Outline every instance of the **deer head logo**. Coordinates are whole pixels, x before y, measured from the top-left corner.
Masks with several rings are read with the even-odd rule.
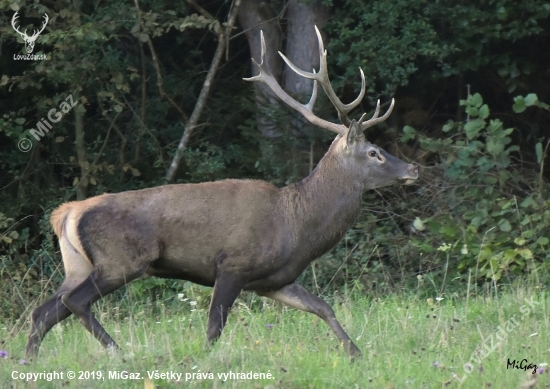
[[[26,33],[27,29],[25,32],[21,32],[16,26],[16,20],[18,17],[18,11],[13,16],[11,23],[13,28],[17,33],[21,35],[25,43],[26,50],[28,54],[32,53],[34,48],[35,42],[38,37],[45,28],[48,22],[49,18],[47,14],[44,14],[44,21],[43,25],[40,30],[35,30],[32,36],[28,36]]]

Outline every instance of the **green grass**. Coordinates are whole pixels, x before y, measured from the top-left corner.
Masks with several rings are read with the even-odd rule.
[[[28,325],[16,327],[5,325],[0,329],[0,340],[6,341],[0,348],[8,352],[8,357],[0,360],[0,387],[59,388],[146,388],[146,380],[118,380],[108,378],[109,371],[125,371],[147,377],[147,371],[182,373],[182,383],[169,379],[153,379],[155,388],[190,387],[209,388],[518,388],[535,377],[520,369],[507,369],[507,360],[525,360],[538,365],[550,361],[548,294],[537,288],[517,288],[496,295],[490,293],[476,298],[455,298],[446,295],[441,302],[410,294],[394,294],[372,300],[367,297],[335,297],[329,300],[342,324],[363,352],[363,357],[351,364],[326,324],[313,315],[290,309],[257,297],[245,296],[234,307],[220,341],[213,346],[206,346],[205,331],[207,317],[206,302],[199,301],[194,311],[188,301],[182,302],[175,297],[157,305],[128,299],[99,303],[95,310],[100,321],[124,350],[119,354],[109,353],[73,318],[54,328],[44,340],[37,361],[21,366]],[[100,372],[105,379],[37,381],[29,384],[11,378],[12,373],[66,372],[75,371]],[[274,379],[229,379],[224,383],[216,374],[234,372],[271,373]],[[550,375],[546,371],[536,377],[538,387],[549,387]],[[186,379],[186,374],[213,373],[214,379]],[[499,326],[510,331],[501,342],[496,336]],[[484,346],[484,338],[486,346],[495,350],[487,355],[480,353]],[[129,315],[118,314],[120,304],[125,305]],[[525,301],[526,297],[537,302],[533,310]],[[474,369],[469,375],[463,371],[465,367]]]

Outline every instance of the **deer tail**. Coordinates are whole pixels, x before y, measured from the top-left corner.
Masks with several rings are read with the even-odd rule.
[[[52,226],[54,231],[58,238],[62,238],[61,237],[63,231],[63,227],[67,218],[69,214],[72,209],[72,203],[65,203],[53,211],[51,215],[50,222]]]

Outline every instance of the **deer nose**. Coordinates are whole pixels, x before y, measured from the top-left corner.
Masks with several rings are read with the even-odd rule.
[[[408,170],[410,174],[417,177],[418,175],[418,165],[414,164],[409,164]]]

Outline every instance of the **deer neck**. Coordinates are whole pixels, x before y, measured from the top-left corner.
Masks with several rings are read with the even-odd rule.
[[[343,236],[354,223],[361,210],[361,201],[364,188],[361,180],[349,174],[340,164],[337,158],[329,151],[310,175],[303,180],[282,189],[282,198],[285,203],[283,207],[289,229],[293,235],[293,240],[297,246],[303,246],[310,247],[314,253],[320,255],[332,248]]]

